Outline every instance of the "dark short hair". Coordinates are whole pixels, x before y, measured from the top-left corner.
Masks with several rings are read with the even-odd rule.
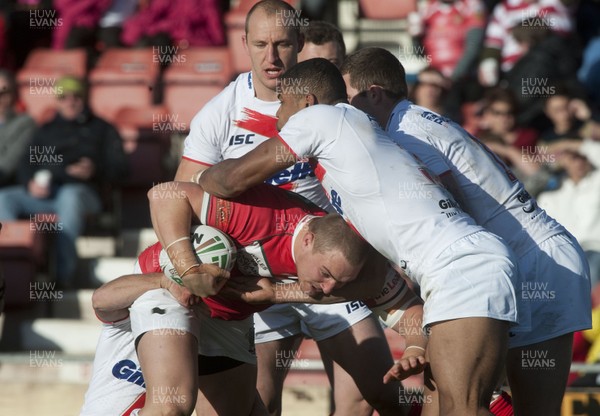
[[[406,80],[405,70],[399,60],[390,52],[385,49],[376,47],[368,47],[356,51],[347,56],[341,68],[342,75],[349,74],[350,85],[360,92],[365,91],[372,85],[377,85],[383,88],[390,97],[396,99],[403,99],[407,97],[408,91]]]
[[[322,45],[329,42],[333,42],[337,46],[340,51],[342,56],[346,56],[346,48],[342,33],[340,31],[336,26],[328,22],[322,21],[311,21],[309,25],[301,27],[301,32],[304,36],[304,41],[308,43],[312,43],[316,45]]]
[[[353,267],[362,264],[370,250],[371,246],[357,233],[350,227],[340,215],[332,213],[325,216],[316,218],[310,221],[307,228],[315,235],[313,250],[319,253],[324,253],[336,250],[340,252]]]
[[[262,0],[257,3],[248,11],[245,22],[245,34],[248,35],[249,29],[249,22],[252,15],[258,10],[262,10],[269,16],[277,15],[278,12],[285,11],[289,12],[292,15],[294,15],[296,11],[290,4],[284,1],[280,0]],[[287,27],[292,29],[293,32],[296,36],[298,38],[300,34],[300,27],[296,24],[295,19],[289,19],[290,23]]]
[[[337,67],[325,58],[314,58],[299,63],[293,66],[281,76],[279,81],[282,93],[295,95],[302,94],[313,94],[321,104],[335,104],[339,102],[345,102],[347,99],[346,87],[341,74]],[[288,89],[288,86],[293,86],[293,89]]]
[[[512,109],[514,114],[516,114],[518,110],[518,103],[517,98],[514,93],[510,90],[500,87],[495,87],[485,91],[483,103],[484,101],[483,111],[487,111],[491,106],[494,102],[501,102],[506,103],[510,105]]]

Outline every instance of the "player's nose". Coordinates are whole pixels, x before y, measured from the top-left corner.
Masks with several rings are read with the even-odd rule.
[[[326,281],[321,283],[320,285],[322,290],[325,295],[330,295],[332,291],[335,287],[336,282],[332,280],[330,281]]]
[[[268,62],[273,63],[275,63],[279,60],[277,48],[276,46],[272,44],[268,44],[266,53],[267,53],[266,57]]]

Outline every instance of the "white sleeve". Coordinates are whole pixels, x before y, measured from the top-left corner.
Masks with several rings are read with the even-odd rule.
[[[190,127],[190,132],[184,141],[183,158],[209,165],[215,164],[222,160],[222,153],[221,148],[225,131],[223,124],[223,120],[224,116],[223,112],[218,111],[220,107],[218,104],[220,96],[217,96],[203,107],[192,120]]]
[[[326,127],[331,125],[331,120],[327,120],[327,124],[323,122],[330,109],[334,109],[334,106],[315,105],[302,110],[291,117],[280,132],[279,136],[295,155],[299,160],[313,158],[327,158],[327,153],[336,138],[334,134],[327,134],[331,130]],[[340,114],[338,111],[333,113]]]

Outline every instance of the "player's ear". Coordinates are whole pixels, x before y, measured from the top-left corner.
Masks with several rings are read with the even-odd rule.
[[[247,41],[247,35],[245,34],[243,34],[241,38],[242,44],[243,42],[243,47],[246,52],[246,53],[249,57],[250,54]]]
[[[305,100],[306,104],[305,107],[309,107],[313,105],[318,104],[318,100],[316,96],[313,94],[308,94],[305,96]]]
[[[303,247],[311,251],[314,244],[314,242],[315,236],[313,232],[307,230],[302,239],[302,243]]]
[[[367,91],[367,98],[374,104],[378,104],[382,101],[384,92],[382,88],[380,86],[376,85],[371,85]]]

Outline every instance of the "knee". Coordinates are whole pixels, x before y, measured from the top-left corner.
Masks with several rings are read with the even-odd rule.
[[[194,410],[194,407],[192,403],[189,404],[185,403],[184,404],[178,403],[162,403],[156,405],[149,408],[145,408],[144,415],[157,416],[191,416]]]
[[[386,414],[391,411],[399,412],[402,406],[401,406],[399,398],[400,387],[399,382],[396,388],[389,388],[392,386],[386,385],[379,389],[375,389],[361,390],[364,396],[363,400],[358,401],[357,408],[365,410],[373,408],[381,413],[382,411]]]

